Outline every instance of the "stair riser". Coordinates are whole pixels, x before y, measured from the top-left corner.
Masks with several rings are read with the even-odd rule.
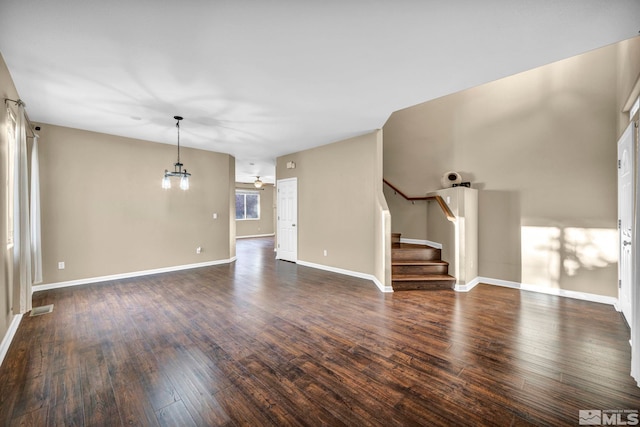
[[[427,261],[440,260],[441,254],[441,249],[428,248],[430,249],[392,249],[392,259],[400,261],[405,260],[414,260]]]
[[[401,274],[419,275],[430,274],[448,274],[448,265],[444,264],[440,264],[436,265],[414,265],[392,266],[392,275]]]
[[[445,289],[449,290],[453,288],[454,282],[450,281],[443,280],[441,281],[422,281],[400,282],[392,281],[392,286],[394,291],[417,290],[441,290]]]
[[[441,261],[441,250],[436,248],[423,245],[401,243],[399,234],[392,235],[392,261],[395,265],[392,264],[392,286],[394,291],[415,290],[448,290],[452,289],[456,279],[452,277],[448,274],[448,263]]]
[[[401,234],[399,233],[392,233],[391,237],[391,241],[392,245],[399,245],[401,240]]]

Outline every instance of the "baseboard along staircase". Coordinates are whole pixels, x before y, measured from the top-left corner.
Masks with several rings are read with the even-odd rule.
[[[417,290],[429,290],[452,289],[456,279],[448,274],[448,268],[449,264],[441,259],[441,250],[430,246],[415,244],[401,243],[400,237],[401,233],[392,233],[392,286],[394,291]]]

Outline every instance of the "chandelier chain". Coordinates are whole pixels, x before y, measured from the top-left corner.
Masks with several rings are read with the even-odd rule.
[[[180,119],[177,119],[176,125],[177,131],[177,163],[180,163]]]

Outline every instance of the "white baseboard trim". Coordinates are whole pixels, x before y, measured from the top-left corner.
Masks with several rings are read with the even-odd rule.
[[[552,295],[570,298],[611,305],[616,307],[618,303],[618,299],[613,297],[561,289],[549,288],[535,285],[484,277],[477,277],[465,285],[456,285],[455,291],[467,292],[480,283],[534,292]]]
[[[252,235],[240,236],[236,236],[236,239],[255,238],[264,237],[270,237],[275,236],[275,233],[270,233],[272,234],[266,234]]]
[[[96,277],[60,282],[38,285],[32,287],[32,292],[34,293],[40,291],[89,284],[130,278],[162,273],[191,269],[230,263],[236,261],[235,255],[233,258],[229,259],[210,261],[206,262],[183,265],[140,271]]]
[[[380,291],[385,292],[393,292],[393,288],[390,286],[384,286],[374,275],[348,270],[309,262],[300,260],[298,260],[297,264],[304,266],[332,272],[345,275],[364,279],[373,281]]]
[[[465,284],[457,284],[454,286],[454,290],[458,292],[467,292],[471,290],[481,282],[479,277],[477,277]]]
[[[13,339],[16,333],[21,320],[24,314],[18,314],[13,316],[13,318],[5,335],[0,344],[0,366],[1,366],[7,353]]]
[[[400,241],[402,243],[414,244],[425,245],[437,248],[438,249],[442,249],[442,244],[440,243],[427,240],[413,239],[405,238],[401,238]]]

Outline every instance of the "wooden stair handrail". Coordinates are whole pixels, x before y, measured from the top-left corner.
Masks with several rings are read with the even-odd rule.
[[[438,195],[434,195],[436,196],[432,196],[428,197],[428,200],[435,199],[442,211],[446,218],[451,222],[455,222],[456,218],[442,197]]]
[[[396,192],[398,194],[408,201],[417,201],[422,200],[429,201],[434,200],[437,202],[446,218],[453,223],[456,219],[455,216],[450,209],[442,197],[438,195],[430,196],[414,197],[410,197],[405,194],[400,190],[385,179],[383,177],[383,182]]]

